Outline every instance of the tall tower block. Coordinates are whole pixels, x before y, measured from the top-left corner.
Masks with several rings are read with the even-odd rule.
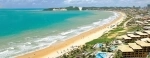
[[[78,7],[80,12],[81,10],[82,12],[82,7]]]

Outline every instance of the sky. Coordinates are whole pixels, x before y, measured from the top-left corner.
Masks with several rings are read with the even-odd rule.
[[[148,5],[146,4],[150,4],[150,0],[0,0],[0,8],[44,8],[59,7],[74,6],[82,6],[80,7],[87,6],[95,6],[99,7],[108,6],[106,7],[115,6],[124,6],[122,7],[131,6],[143,6],[141,7]]]

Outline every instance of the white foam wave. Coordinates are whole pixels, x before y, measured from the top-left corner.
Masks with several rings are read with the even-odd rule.
[[[16,49],[14,47],[10,47],[7,49],[11,50]]]
[[[48,42],[59,39],[67,37],[65,36],[61,36],[57,35],[59,36],[50,36],[37,40],[33,41],[36,42]]]
[[[26,42],[25,44],[29,44],[29,45],[33,43],[29,42]]]
[[[71,31],[63,32],[62,31],[61,35],[66,35],[75,31],[76,30],[69,30]]]
[[[5,58],[7,58],[11,56],[15,51],[11,50],[7,50],[0,52],[0,57]]]

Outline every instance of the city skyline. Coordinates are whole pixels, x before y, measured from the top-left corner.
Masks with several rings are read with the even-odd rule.
[[[124,7],[139,6],[143,7],[150,3],[150,1],[148,0],[0,0],[0,7],[5,8],[44,8],[55,7],[59,7],[74,6],[81,6],[81,7],[86,6],[90,6],[105,7],[112,7],[110,6]]]

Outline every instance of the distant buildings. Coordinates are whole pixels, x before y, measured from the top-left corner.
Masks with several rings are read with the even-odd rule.
[[[82,11],[82,7],[78,7],[80,11]]]
[[[150,8],[150,4],[148,4],[147,7]]]
[[[53,11],[67,11],[67,9],[63,8],[54,8]]]
[[[83,9],[83,7],[81,7],[70,6],[68,7],[55,8],[49,8],[42,10],[45,11],[68,11],[77,10],[82,11]]]

